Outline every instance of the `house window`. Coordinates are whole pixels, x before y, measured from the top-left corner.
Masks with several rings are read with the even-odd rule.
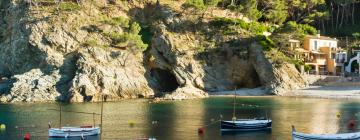
[[[318,46],[317,48],[318,42],[316,41],[314,41],[314,48],[312,49],[317,50]]]

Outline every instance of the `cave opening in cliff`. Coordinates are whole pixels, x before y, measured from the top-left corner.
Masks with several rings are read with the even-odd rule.
[[[260,78],[258,74],[255,70],[251,71],[250,71],[245,74],[247,75],[240,76],[238,76],[242,78],[234,78],[234,86],[237,88],[257,88],[262,86],[262,84]]]
[[[170,71],[158,68],[153,68],[155,69],[151,69],[151,76],[155,78],[157,82],[157,86],[159,91],[164,92],[171,92],[175,90],[179,87],[179,83],[177,82],[176,78]]]

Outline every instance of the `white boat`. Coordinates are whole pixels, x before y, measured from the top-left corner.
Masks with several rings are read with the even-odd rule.
[[[100,133],[100,128],[98,127],[61,127],[61,129],[59,128],[50,128],[49,131],[49,137],[59,137],[63,138],[74,137],[81,137],[92,136],[99,135]]]
[[[101,130],[100,130],[102,126],[103,112],[103,97],[102,95],[101,110],[101,114],[85,112],[73,111],[66,111],[62,110],[61,104],[59,107],[61,108],[59,110],[53,109],[48,109],[51,110],[59,111],[59,128],[52,128],[51,126],[51,122],[49,122],[49,126],[48,133],[49,137],[63,138],[74,137],[80,137],[82,140],[86,138],[85,137],[89,136],[93,136],[100,135],[100,139],[101,137]],[[93,125],[89,125],[77,127],[63,127],[62,124],[62,112],[67,112],[85,114],[92,115],[93,117]],[[95,115],[100,115],[101,117],[100,119],[101,123],[100,125],[101,127],[96,127],[95,124]]]
[[[292,140],[360,140],[360,132],[351,133],[333,134],[309,134],[298,132],[297,133],[293,125],[292,127]]]

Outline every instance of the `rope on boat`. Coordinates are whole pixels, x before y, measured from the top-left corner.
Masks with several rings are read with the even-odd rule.
[[[217,123],[221,121],[221,119],[214,121],[209,124],[203,126],[199,128],[198,129],[198,134],[203,134],[205,132],[205,128],[212,125]]]
[[[96,115],[100,115],[102,114],[88,112],[74,111],[61,110],[62,112],[69,112],[74,113],[85,114]],[[49,110],[56,111],[61,111],[57,109],[47,109]]]
[[[214,121],[209,124],[203,126],[203,127],[207,127],[216,123],[222,120],[220,119],[215,121]]]

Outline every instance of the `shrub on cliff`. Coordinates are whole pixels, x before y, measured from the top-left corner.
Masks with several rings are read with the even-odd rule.
[[[289,21],[281,27],[274,31],[277,33],[292,33],[299,36],[311,35],[315,35],[317,32],[316,28],[313,27],[307,24],[298,24],[294,21]]]
[[[215,19],[210,22],[210,25],[216,28],[222,28],[226,30],[224,31],[230,30],[232,30],[228,27],[235,26],[248,31],[253,34],[261,34],[266,31],[269,31],[269,27],[264,24],[257,22],[252,22],[248,23],[241,19],[228,18],[224,17],[216,17]]]
[[[275,46],[274,42],[268,37],[266,36],[260,35],[256,37],[256,42],[260,44],[262,46],[263,46],[265,51],[270,51],[272,47],[273,49]]]
[[[116,17],[109,19],[105,19],[107,20],[102,21],[103,23],[108,24],[114,26],[119,26],[124,28],[128,28],[129,26],[129,20],[125,18],[120,16],[121,17]]]
[[[101,22],[114,26],[121,26],[124,31],[123,33],[113,32],[104,33],[102,34],[110,38],[112,42],[111,41],[112,46],[119,47],[137,47],[135,48],[141,51],[145,51],[147,49],[148,45],[143,42],[141,35],[139,35],[139,34],[141,30],[141,26],[136,22],[130,22],[129,19],[127,19],[123,17],[114,17],[116,18],[107,19]]]
[[[202,0],[186,0],[186,1],[182,6],[186,8],[188,8],[192,7],[198,9],[204,9],[205,8],[204,1]]]

